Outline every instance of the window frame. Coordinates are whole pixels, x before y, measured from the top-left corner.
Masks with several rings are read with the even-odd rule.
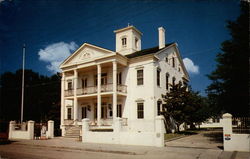
[[[161,75],[161,71],[158,67],[157,70],[157,86],[161,87],[160,86],[161,80],[160,79]]]
[[[137,102],[137,119],[144,119],[144,102]],[[138,109],[141,108],[143,109]]]
[[[68,120],[72,120],[72,107],[68,107],[67,110],[67,118]]]
[[[142,69],[138,69],[136,70],[137,72],[137,86],[143,85],[144,83],[144,70]],[[141,71],[141,73],[138,72]]]
[[[87,106],[83,106],[81,111],[83,112],[81,112],[82,118],[82,119],[87,118]]]
[[[166,90],[169,90],[169,73],[166,73]]]

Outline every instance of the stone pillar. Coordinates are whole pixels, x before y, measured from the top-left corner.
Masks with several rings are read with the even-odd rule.
[[[78,105],[77,96],[77,92],[78,78],[78,73],[76,69],[74,71],[74,110],[73,108],[74,112],[74,123],[76,126],[78,119]]]
[[[21,126],[21,130],[24,131],[26,131],[26,122],[22,122]]]
[[[99,125],[100,127],[101,123],[101,66],[99,63],[97,66],[97,125]]]
[[[224,114],[223,113],[222,119],[223,117],[223,139],[224,147],[224,151],[232,151],[231,149],[232,145],[230,144],[232,135],[232,115],[228,113]]]
[[[114,127],[113,128],[114,132],[118,132],[117,133],[121,131],[122,129],[122,119],[118,117],[116,119],[115,117],[114,123]]]
[[[89,124],[90,120],[88,118],[84,118],[83,120],[82,118],[82,133],[89,131]]]
[[[34,137],[34,121],[30,121],[32,120],[28,121],[28,139],[33,139]]]
[[[14,131],[16,129],[14,128],[16,123],[14,122],[16,121],[10,121],[9,126],[9,133],[8,138],[11,139],[12,139],[12,131]]]
[[[48,134],[47,132],[47,138],[54,138],[54,121],[50,120],[48,122],[48,132],[47,130]]]
[[[156,134],[155,143],[156,145],[154,146],[160,147],[164,147],[164,133],[165,129],[164,122],[164,117],[162,116],[157,116],[155,119],[155,130]]]
[[[63,126],[64,125],[64,121],[65,115],[64,116],[65,112],[65,107],[64,109],[65,105],[65,101],[64,97],[65,89],[65,74],[66,73],[62,72],[61,85],[61,129],[63,129],[62,125]]]
[[[115,61],[113,61],[113,121],[114,123],[117,116],[117,62]]]

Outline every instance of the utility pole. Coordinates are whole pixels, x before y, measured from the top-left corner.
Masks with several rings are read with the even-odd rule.
[[[23,44],[23,60],[22,75],[22,92],[21,107],[21,124],[23,121],[23,112],[24,98],[24,77],[25,69],[24,71],[25,67],[25,44]]]

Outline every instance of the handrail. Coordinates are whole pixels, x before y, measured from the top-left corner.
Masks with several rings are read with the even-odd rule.
[[[81,88],[77,88],[77,95],[81,95],[92,94],[97,93],[97,86],[87,86],[89,87]],[[108,84],[101,85],[101,92],[112,92],[113,90],[113,83],[106,83]],[[127,86],[125,85],[119,85],[121,84],[117,85],[117,91],[123,93],[127,93]],[[71,92],[68,92],[68,94],[65,93],[65,97],[67,95]],[[72,94],[73,96],[73,93]]]

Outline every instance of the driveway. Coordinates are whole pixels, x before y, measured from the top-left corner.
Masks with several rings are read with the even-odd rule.
[[[175,140],[169,141],[165,143],[166,147],[186,148],[205,149],[222,150],[223,148],[223,134],[222,130],[214,130],[212,131],[203,131],[196,135],[193,135],[185,137]]]

